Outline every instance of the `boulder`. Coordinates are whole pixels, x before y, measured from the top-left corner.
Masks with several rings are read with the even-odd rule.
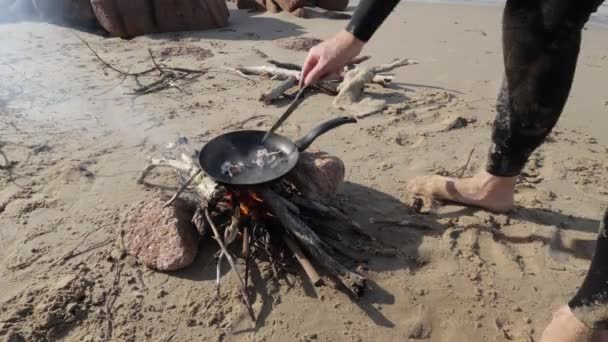
[[[125,247],[127,252],[143,264],[154,269],[165,271],[170,271],[185,268],[193,262],[197,254],[200,236],[191,222],[193,214],[191,209],[184,200],[178,199],[169,207],[163,209],[164,201],[161,197],[156,197],[135,208],[128,215],[124,229],[125,235]]]
[[[113,36],[126,38],[130,38],[148,33],[202,30],[224,27],[228,25],[229,12],[226,3],[222,0],[97,0],[91,0],[93,10],[101,26]]]
[[[329,154],[323,151],[310,151],[301,153],[297,164],[293,171],[290,173],[289,178],[293,181],[304,196],[313,199],[322,199],[334,197],[344,180],[345,172],[345,167],[343,161],[337,157]]]
[[[307,0],[275,0],[281,9],[288,12],[292,12],[299,8],[301,8],[305,5]]]
[[[317,6],[323,9],[329,10],[332,11],[342,11],[346,10],[347,7],[349,2],[348,0],[317,0]]]

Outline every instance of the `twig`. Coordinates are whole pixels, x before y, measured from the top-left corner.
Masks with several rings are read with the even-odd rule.
[[[212,69],[219,69],[229,71],[236,75],[253,83],[253,84],[257,84],[257,81],[254,80],[249,77],[244,73],[239,70],[234,68],[222,67],[215,67]]]
[[[351,65],[355,65],[360,64],[372,58],[370,57],[372,56],[359,56],[361,57],[356,57],[351,60],[351,61],[346,64],[347,66]]]
[[[114,240],[107,240],[109,241],[104,241],[93,245],[82,251],[76,252],[69,255],[63,257],[63,261],[66,261],[78,256],[85,254],[92,251],[110,244],[114,242]]]
[[[473,154],[475,150],[473,147],[469,154],[466,162],[464,165],[448,175],[448,177],[452,177],[453,176],[457,173],[460,172],[460,174],[456,177],[458,178],[462,178],[467,170],[471,160]]]
[[[224,130],[231,129],[241,129],[245,126],[244,125],[253,120],[264,118],[269,116],[270,115],[263,114],[261,115],[254,115],[241,121],[235,123],[229,124],[223,127]]]
[[[178,197],[189,185],[194,179],[196,177],[202,172],[202,169],[199,169],[196,173],[192,174],[189,178],[177,191],[163,206],[165,208],[171,205]]]
[[[0,169],[9,170],[11,166],[10,162],[5,153],[0,149],[0,156],[2,156],[5,162],[4,161],[4,165],[0,165]]]
[[[379,66],[372,68],[372,73],[377,74],[387,72],[403,66],[405,66],[417,64],[417,62],[412,60],[406,59],[397,59],[392,62]]]
[[[20,133],[24,133],[23,131],[16,126],[14,122],[9,120],[10,121],[1,120],[0,118],[0,122],[10,126],[15,129],[15,131]]]
[[[294,76],[290,76],[278,85],[272,89],[266,92],[263,92],[260,97],[259,100],[269,104],[273,101],[278,99],[283,96],[286,91],[294,87],[297,83],[297,78]]]
[[[292,252],[302,267],[312,283],[316,287],[320,287],[323,283],[323,279],[319,275],[313,266],[297,244],[292,238],[284,234],[283,238],[287,246]]]
[[[219,245],[226,257],[230,265],[233,272],[238,280],[240,289],[242,293],[244,303],[253,322],[255,322],[255,315],[251,306],[243,280],[238,273],[235,262],[223,242],[217,228],[213,222],[210,216],[208,208],[205,208],[205,216],[214,234],[214,238]]]
[[[117,297],[115,294],[116,287],[120,282],[121,272],[125,264],[118,264],[117,260],[114,265],[116,266],[116,270],[114,280],[111,288],[108,293],[108,297],[106,301],[105,309],[106,309],[107,330],[105,338],[108,342],[112,340],[113,326],[113,316],[111,311]]]
[[[184,161],[183,162],[175,160],[170,159],[158,158],[149,158],[149,161],[137,181],[137,184],[142,184],[145,178],[151,170],[157,167],[162,166],[169,167],[182,172],[188,173],[192,173],[192,164]]]
[[[103,225],[91,230],[83,235],[80,242],[76,246],[66,253],[60,258],[51,263],[50,266],[54,266],[60,262],[64,262],[74,257],[85,253],[93,249],[101,247],[109,243],[107,240],[94,246],[82,252],[76,253],[75,252],[88,238],[92,234],[104,228],[108,227],[108,225]]]
[[[159,73],[159,76],[162,76],[164,72],[159,66],[156,62],[152,53],[151,49],[148,49],[149,54],[152,62],[154,65],[154,66]]]
[[[289,70],[293,70],[300,71],[302,70],[302,67],[299,65],[291,63],[281,62],[274,60],[270,59],[266,61],[269,63],[277,67]]]
[[[422,229],[426,230],[433,229],[431,226],[413,222],[408,220],[398,220],[384,219],[380,219],[370,218],[369,220],[370,224],[387,224],[401,226],[405,227]]]
[[[102,58],[99,55],[89,44],[88,42],[84,40],[84,39],[74,32],[70,32],[81,41],[93,54],[105,67],[110,69],[125,76],[139,76],[150,73],[151,72],[157,69],[153,68],[147,69],[143,71],[135,73],[126,72],[119,69],[113,66]]]

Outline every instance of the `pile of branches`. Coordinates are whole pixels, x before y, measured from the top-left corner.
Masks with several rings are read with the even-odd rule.
[[[372,57],[366,56],[362,56],[355,58],[345,65],[343,74],[326,80],[319,81],[312,85],[313,88],[333,96],[350,96],[357,100],[362,96],[364,85],[371,83],[386,86],[394,80],[394,76],[387,73],[395,69],[405,66],[416,64],[418,63],[409,59],[397,59],[389,63],[374,67],[364,67],[359,65]],[[254,75],[268,77],[272,79],[281,81],[276,87],[264,92],[260,95],[259,100],[269,104],[283,97],[290,97],[287,93],[290,89],[294,88],[299,82],[302,66],[296,64],[280,62],[275,60],[268,60],[269,65],[262,66],[240,67],[235,69],[246,75]],[[347,76],[350,75],[359,75],[356,79]]]
[[[362,294],[365,284],[365,275],[355,270],[371,255],[395,256],[396,250],[383,246],[340,210],[331,204],[305,196],[298,191],[297,177],[287,177],[269,185],[235,188],[217,183],[202,172],[200,168],[191,157],[182,154],[181,160],[150,158],[139,179],[140,183],[155,167],[168,167],[176,170],[182,183],[178,191],[165,205],[169,206],[183,191],[187,200],[195,205],[196,211],[192,220],[200,234],[212,236],[220,247],[217,278],[218,290],[221,271],[222,260],[227,260],[238,282],[243,299],[251,318],[256,319],[246,290],[249,276],[249,264],[265,256],[275,268],[277,261],[273,260],[273,245],[295,256],[310,280],[315,286],[330,285],[356,297]],[[238,255],[245,260],[244,277],[238,270],[235,259]],[[316,271],[319,266],[323,270],[324,278]],[[243,207],[247,208],[249,212],[243,215]],[[296,167],[293,172],[303,172]]]

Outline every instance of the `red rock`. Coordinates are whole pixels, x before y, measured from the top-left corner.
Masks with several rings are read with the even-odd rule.
[[[156,32],[157,28],[154,17],[152,15],[152,3],[148,0],[117,0],[117,7],[123,20],[123,24],[125,29],[125,36],[133,37]]]
[[[295,10],[299,8],[301,8],[306,4],[306,0],[275,0],[275,1],[283,11],[292,12]]]
[[[349,1],[347,0],[318,0],[317,2],[317,6],[323,9],[329,10],[332,11],[343,11],[347,8]]]
[[[297,165],[291,173],[290,178],[296,183],[298,188],[304,196],[314,199],[320,199],[334,196],[343,182],[345,174],[345,170],[344,163],[337,157],[322,151],[301,152]]]
[[[222,0],[154,0],[156,20],[160,31],[179,31],[200,30],[225,27],[228,23],[229,12],[225,2]]]
[[[121,0],[90,0],[96,17],[102,27],[113,37],[126,37],[127,33],[123,23],[122,17],[118,9],[117,1]]]
[[[258,9],[258,5],[256,1],[254,0],[237,0],[236,2],[238,10],[239,9],[244,9],[251,10]]]
[[[295,16],[301,18],[308,18],[308,13],[304,7],[302,7],[290,12],[290,13]]]
[[[266,0],[266,4],[265,8],[268,9],[266,10],[272,13],[277,13],[281,12],[281,9],[277,3],[273,0]]]
[[[125,225],[125,245],[127,253],[133,256],[146,266],[156,269],[166,271],[181,269],[191,264],[197,255],[200,236],[191,223],[191,219],[193,214],[185,202],[179,199],[174,202],[173,206],[163,208],[164,200],[158,196],[150,201],[144,203],[130,212]]]

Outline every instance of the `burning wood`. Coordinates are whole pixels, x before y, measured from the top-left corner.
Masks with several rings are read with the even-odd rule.
[[[305,193],[298,190],[304,186],[297,179],[306,179],[297,165],[293,173],[301,172],[299,177],[288,177],[263,186],[239,187],[219,184],[203,173],[190,157],[182,155],[182,161],[151,158],[140,179],[141,183],[150,170],[158,166],[168,166],[176,169],[183,179],[191,179],[193,184],[184,186],[195,196],[191,201],[197,211],[192,220],[201,234],[211,233],[222,249],[218,261],[217,285],[219,291],[222,260],[226,259],[238,280],[244,303],[253,320],[254,317],[247,291],[249,263],[267,256],[276,275],[280,266],[272,250],[278,247],[295,257],[314,286],[324,285],[323,276],[333,279],[355,296],[359,296],[365,286],[365,276],[354,270],[357,263],[371,254],[394,255],[394,250],[384,248],[339,210],[321,201],[321,196],[311,196],[309,187]],[[234,260],[237,256],[229,249],[230,245],[240,239],[240,255],[246,262],[243,278],[238,268]],[[261,149],[256,155],[261,165],[272,165],[278,153]],[[343,165],[339,162],[342,172],[326,173],[309,173],[310,177],[332,174],[341,179],[325,180],[333,184],[340,183],[344,174]],[[325,272],[319,275],[316,266]],[[325,193],[322,197],[327,198],[329,194]]]

